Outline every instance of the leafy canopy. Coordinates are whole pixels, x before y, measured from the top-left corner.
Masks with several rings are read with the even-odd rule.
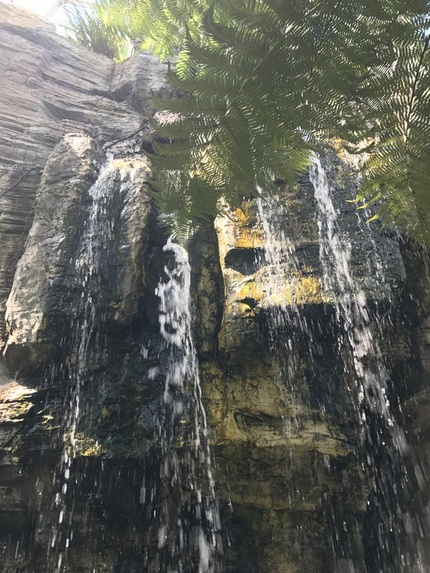
[[[144,48],[150,48],[161,57],[177,58],[176,72],[169,79],[182,93],[182,97],[165,100],[156,99],[159,112],[154,120],[155,129],[165,143],[157,143],[154,159],[159,204],[179,231],[185,230],[194,217],[215,213],[221,196],[234,203],[260,189],[269,190],[275,180],[291,181],[309,162],[309,156],[333,140],[340,141],[349,151],[363,155],[363,181],[359,198],[366,204],[380,204],[378,215],[397,224],[419,242],[430,245],[430,101],[429,0],[235,0],[97,0],[97,11],[104,22],[125,34],[142,40]]]

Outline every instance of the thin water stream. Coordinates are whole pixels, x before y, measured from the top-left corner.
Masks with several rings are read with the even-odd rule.
[[[426,562],[418,549],[408,553],[410,527],[405,522],[406,517],[404,508],[410,495],[407,474],[403,458],[409,452],[406,439],[393,414],[389,399],[389,374],[380,342],[380,332],[377,327],[378,315],[370,311],[366,294],[352,274],[351,265],[351,244],[342,238],[339,226],[338,213],[333,202],[331,186],[320,159],[315,157],[309,176],[315,192],[319,233],[320,257],[325,288],[335,301],[336,320],[339,328],[338,350],[345,360],[345,377],[356,400],[357,415],[360,421],[362,444],[367,453],[368,474],[373,475],[373,494],[368,502],[372,517],[375,536],[370,545],[375,553],[367,556],[368,570],[387,573],[412,571],[423,573],[429,570],[430,564]],[[372,260],[379,281],[384,280],[382,264],[377,262],[379,256],[373,244]],[[369,229],[366,237],[371,244]],[[373,535],[369,530],[365,535]]]
[[[159,422],[158,436],[162,458],[160,470],[161,500],[158,535],[159,570],[169,572],[195,571],[199,573],[216,573],[220,571],[218,559],[221,550],[219,537],[220,520],[215,491],[205,409],[203,404],[198,362],[192,336],[190,279],[191,271],[187,251],[169,238],[163,250],[169,257],[164,269],[164,274],[156,289],[156,295],[160,298],[159,313],[160,332],[164,343],[158,354],[163,365],[164,385],[162,416]],[[158,367],[152,373],[153,378],[158,374]],[[184,506],[188,509],[185,514],[182,510]]]
[[[67,344],[68,351],[64,369],[67,373],[66,400],[61,430],[63,442],[62,457],[54,481],[54,507],[58,514],[58,519],[52,530],[48,552],[52,573],[62,573],[64,560],[74,537],[74,491],[79,481],[79,476],[75,474],[73,464],[78,453],[80,440],[79,425],[81,418],[83,388],[92,370],[100,366],[103,360],[103,344],[101,338],[101,327],[105,319],[104,312],[105,303],[103,283],[109,274],[108,267],[112,258],[112,251],[114,247],[115,221],[113,214],[115,198],[125,194],[132,183],[127,175],[120,170],[111,156],[101,169],[97,181],[88,189],[88,214],[74,262],[74,282],[78,296],[74,297],[73,307],[70,313],[72,317]]]

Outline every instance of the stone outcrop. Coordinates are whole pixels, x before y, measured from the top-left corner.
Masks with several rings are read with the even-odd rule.
[[[57,35],[50,24],[22,10],[0,3],[0,72],[2,79],[0,90],[0,238],[2,246],[0,254],[0,309],[3,308],[12,284],[15,266],[22,253],[26,235],[31,225],[35,195],[46,162],[53,148],[65,134],[82,132],[92,136],[101,147],[108,142],[132,133],[141,127],[151,106],[151,90],[157,92],[164,84],[165,69],[156,58],[145,54],[139,54],[124,64],[116,64],[107,58],[81,48],[73,42]],[[3,321],[0,317],[0,336],[4,335]]]
[[[56,353],[59,338],[65,337],[65,331],[69,330],[78,310],[75,297],[85,286],[77,283],[76,269],[80,240],[90,214],[91,199],[88,195],[89,188],[97,183],[110,189],[110,200],[115,207],[107,222],[114,231],[115,250],[110,254],[108,245],[104,245],[109,286],[105,287],[103,312],[118,324],[129,325],[137,311],[137,304],[145,286],[144,256],[151,203],[146,186],[149,175],[148,162],[142,157],[131,157],[107,160],[103,151],[88,135],[67,135],[55,148],[46,164],[36,198],[34,217],[23,255],[18,264],[12,289],[6,305],[6,319],[8,338],[4,354],[11,368],[20,372],[34,371],[44,366]]]

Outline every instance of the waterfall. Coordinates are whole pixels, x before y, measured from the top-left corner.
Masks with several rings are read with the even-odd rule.
[[[303,467],[300,472],[303,482],[329,483],[335,475],[336,457],[348,456],[347,449],[342,453],[342,444],[336,455],[336,437],[346,412],[338,412],[337,402],[341,403],[341,390],[329,387],[336,384],[336,371],[328,372],[326,366],[321,364],[322,357],[337,370],[339,366],[332,349],[333,337],[331,330],[333,296],[325,289],[318,267],[317,239],[311,235],[305,243],[301,234],[294,229],[295,222],[291,215],[285,188],[277,193],[258,200],[259,219],[265,233],[264,252],[262,256],[265,280],[265,294],[269,304],[265,312],[266,327],[268,331],[270,350],[278,366],[278,378],[275,383],[279,389],[280,399],[291,405],[284,419],[283,430],[285,444],[291,444],[291,458],[290,481],[295,482],[294,464],[300,466],[302,453],[299,444],[308,432],[314,437],[308,447],[313,456],[311,468]],[[327,560],[322,567],[331,567],[334,573],[352,572],[360,560],[360,547],[356,540],[358,527],[356,521],[339,507],[342,503],[322,491],[319,510],[324,516],[327,536],[337,536],[337,541],[330,546],[329,539],[325,540],[325,556]],[[300,484],[296,486],[296,495],[291,498],[291,510],[301,503],[315,503],[313,492]],[[353,477],[353,471],[345,464],[345,481]],[[309,212],[313,214],[312,197],[306,196]],[[297,532],[297,547],[306,542]],[[322,451],[317,451],[319,435],[322,440]],[[324,450],[324,441],[331,442],[331,446]],[[342,534],[338,535],[338,529],[342,527]],[[346,495],[341,490],[338,495]]]
[[[221,573],[220,519],[215,490],[206,416],[203,404],[197,356],[192,337],[190,278],[191,272],[187,252],[169,239],[163,250],[166,263],[155,292],[158,298],[159,337],[151,333],[149,343],[158,355],[159,367],[154,366],[145,376],[145,351],[142,363],[143,384],[151,385],[151,380],[164,378],[160,401],[153,412],[158,422],[151,452],[158,452],[160,458],[146,471],[148,445],[142,447],[143,457],[141,462],[144,481],[140,493],[140,502],[146,514],[153,513],[154,520],[149,519],[145,540],[150,539],[151,549],[136,542],[135,550],[142,555],[141,568],[148,558],[162,573]],[[129,207],[135,188],[134,172],[143,169],[136,162],[109,157],[94,183],[85,193],[85,219],[69,262],[70,286],[70,325],[65,324],[62,342],[63,358],[57,368],[52,367],[51,379],[61,380],[65,394],[60,431],[60,457],[53,478],[51,511],[39,516],[39,528],[49,540],[46,562],[49,573],[62,573],[69,567],[77,566],[74,555],[77,549],[77,538],[82,539],[75,508],[82,505],[83,482],[87,479],[84,459],[86,455],[97,457],[107,449],[100,443],[92,426],[92,413],[85,419],[92,407],[91,385],[97,383],[98,392],[104,388],[97,381],[98,372],[112,362],[105,334],[118,307],[112,299],[119,288],[111,283],[129,255],[130,248],[124,253],[117,253],[131,216],[137,218],[140,204]],[[104,476],[96,477],[84,506],[91,507]],[[155,554],[151,555],[154,529],[157,537]],[[158,471],[152,489],[145,486]],[[136,174],[136,180],[140,185],[143,178]],[[124,356],[124,368],[128,359]]]
[[[158,533],[158,547],[161,554],[160,571],[187,571],[196,566],[199,573],[214,573],[220,570],[217,561],[217,554],[220,549],[218,536],[220,522],[215,493],[205,410],[203,406],[198,363],[191,332],[190,268],[187,252],[169,239],[162,250],[171,257],[164,268],[165,277],[161,279],[156,289],[156,294],[160,298],[159,313],[159,324],[164,346],[160,351],[160,359],[163,363],[164,380],[163,409],[158,436],[162,457],[159,477],[162,484],[160,522]],[[183,504],[188,507],[189,516],[180,515]],[[156,368],[152,373],[153,378],[158,373]]]
[[[402,257],[395,238],[372,230],[343,198],[357,186],[349,176],[342,197],[335,195],[343,165],[340,160],[315,160],[309,175],[300,176],[295,192],[284,186],[218,218],[214,235],[203,225],[190,243],[191,270],[187,252],[165,236],[150,205],[147,168],[133,151],[125,150],[126,160],[111,159],[98,171],[99,150],[84,164],[66,142],[65,149],[83,170],[78,186],[72,178],[65,198],[57,192],[57,162],[47,169],[28,247],[19,268],[10,305],[10,360],[27,359],[29,387],[40,384],[40,373],[49,368],[40,392],[32,393],[30,404],[0,402],[0,416],[7,412],[6,429],[16,441],[12,456],[4,429],[0,464],[1,526],[12,532],[5,542],[6,573],[19,569],[31,573],[102,573],[219,573],[223,571],[277,573],[287,570],[340,573],[423,573],[430,568],[427,542],[429,518],[428,507],[425,380],[409,334],[419,321],[410,302],[405,270],[397,270]],[[34,323],[39,329],[33,337],[28,334]],[[402,317],[412,309],[409,323]],[[6,524],[9,514],[19,517]]]
[[[396,427],[389,405],[387,394],[387,386],[388,374],[384,366],[384,361],[378,342],[378,335],[373,329],[364,292],[352,277],[349,263],[351,245],[341,241],[337,226],[337,214],[331,198],[329,182],[319,159],[315,158],[313,167],[310,172],[310,178],[315,190],[315,196],[317,203],[317,213],[320,241],[320,258],[323,270],[324,285],[336,302],[337,320],[342,322],[346,339],[351,351],[359,399],[362,404],[366,403],[372,411],[383,416],[388,426]],[[395,446],[400,453],[406,448],[403,433],[397,428],[394,436]],[[375,372],[366,365],[371,356],[377,364]],[[362,412],[363,423],[366,423],[366,414]]]
[[[396,420],[390,400],[390,368],[383,343],[381,322],[394,299],[390,284],[385,275],[383,257],[369,227],[353,209],[355,245],[351,245],[347,230],[332,196],[331,186],[320,159],[315,158],[309,176],[314,196],[306,199],[315,203],[319,256],[319,276],[315,268],[314,302],[301,300],[297,285],[306,275],[303,256],[289,229],[294,225],[282,192],[257,201],[259,218],[266,237],[264,252],[260,256],[264,270],[259,273],[266,280],[262,308],[266,304],[269,344],[279,363],[279,380],[295,404],[297,412],[285,425],[287,439],[309,422],[304,417],[302,406],[312,407],[310,380],[314,379],[322,390],[327,383],[318,367],[322,360],[330,360],[316,344],[322,333],[329,337],[333,354],[338,356],[336,364],[353,411],[343,419],[346,424],[349,416],[355,417],[359,441],[350,443],[361,468],[362,490],[370,483],[371,491],[365,495],[367,506],[364,518],[343,515],[335,501],[328,500],[324,513],[331,521],[333,567],[335,571],[366,571],[370,573],[423,573],[430,568],[417,540],[423,539],[422,528],[426,526],[407,507],[414,495],[404,459],[409,453],[409,448],[403,431]],[[300,363],[305,351],[310,373],[308,377],[308,393],[301,387],[295,387],[300,379]],[[330,394],[317,405],[319,418],[330,426],[330,416],[326,414],[326,406],[330,406]],[[366,261],[359,273],[353,264],[357,256]],[[319,318],[313,318],[312,303],[321,308]],[[336,472],[330,460],[327,456],[327,472]]]
[[[132,183],[111,156],[102,168],[96,182],[88,189],[88,198],[89,206],[87,219],[79,243],[75,260],[70,262],[73,269],[76,294],[70,312],[72,319],[67,340],[62,341],[67,348],[67,357],[62,368],[67,374],[66,402],[61,430],[63,441],[62,455],[57,474],[54,478],[54,506],[58,513],[58,519],[52,531],[48,552],[53,573],[62,573],[64,557],[73,541],[74,534],[73,525],[74,489],[78,484],[79,479],[74,473],[73,463],[80,449],[90,445],[97,449],[97,442],[89,444],[83,443],[79,430],[82,406],[82,391],[90,376],[91,371],[100,366],[103,358],[103,346],[101,340],[101,326],[104,320],[104,282],[109,275],[108,268],[114,246],[115,226],[113,216],[115,197],[126,193]]]
[[[292,401],[296,405],[304,399],[308,403],[308,397],[303,397],[301,389],[296,388],[293,380],[297,377],[299,368],[298,362],[297,335],[307,331],[306,319],[300,307],[301,299],[299,283],[299,265],[296,255],[296,245],[285,228],[285,222],[288,217],[287,207],[281,193],[275,194],[267,192],[264,198],[257,198],[257,207],[259,220],[265,236],[264,250],[260,257],[264,270],[262,279],[265,284],[265,291],[262,306],[267,308],[267,333],[269,345],[272,353],[277,357],[279,372],[278,376],[280,383],[292,397]],[[300,416],[294,416],[289,429],[288,434],[293,426],[297,432],[300,425]],[[286,393],[281,388],[281,395]]]
[[[370,311],[367,297],[351,270],[351,246],[348,237],[341,236],[337,211],[334,205],[329,181],[319,158],[315,157],[310,172],[310,179],[315,191],[321,260],[325,289],[335,301],[336,318],[340,334],[337,341],[339,353],[345,356],[345,377],[349,381],[351,394],[356,396],[357,415],[360,421],[362,441],[367,453],[368,474],[373,475],[374,498],[367,504],[373,504],[373,519],[376,534],[371,544],[375,554],[367,556],[367,560],[378,572],[409,571],[424,573],[429,567],[412,543],[412,554],[408,554],[405,540],[411,527],[402,512],[409,495],[408,476],[402,459],[408,451],[405,435],[393,415],[388,392],[389,375],[380,343],[380,334],[377,327],[378,315]],[[369,271],[374,273],[374,279],[385,283],[382,264],[374,244],[370,255],[372,260],[368,267]],[[372,243],[369,229],[367,229],[367,243]]]
[[[265,295],[265,300],[268,305],[272,305],[277,309],[271,318],[269,333],[272,345],[274,342],[276,325],[281,326],[285,319],[284,314],[290,311],[294,312],[295,305],[288,307],[285,298],[285,278],[294,276],[297,271],[297,265],[295,257],[295,246],[292,240],[287,235],[282,227],[282,222],[286,216],[285,206],[280,199],[279,195],[273,195],[268,192],[265,198],[259,197],[257,201],[258,216],[265,235],[265,248],[261,257],[265,267],[265,271],[270,277]],[[294,298],[294,288],[292,288],[292,298]]]

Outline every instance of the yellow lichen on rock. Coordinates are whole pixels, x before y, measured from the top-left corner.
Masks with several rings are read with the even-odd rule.
[[[292,270],[285,278],[285,281],[278,285],[270,284],[267,276],[267,272],[264,268],[256,279],[259,284],[263,283],[261,289],[266,292],[262,300],[262,306],[266,308],[269,307],[275,307],[282,308],[293,305],[320,304],[332,302],[332,298],[324,291],[320,278],[316,276],[304,276]],[[263,282],[266,277],[266,284]]]
[[[72,444],[72,436],[70,433],[65,435],[64,438],[65,443],[68,447],[73,449],[73,456],[93,457],[97,457],[105,455],[107,453],[107,449],[102,446],[98,441],[91,437],[86,435],[82,432],[78,432],[75,436]]]
[[[3,384],[0,384],[0,423],[9,422],[21,422],[33,406],[33,403],[28,399],[37,391],[35,390],[24,386],[13,380]]]
[[[236,223],[235,228],[235,244],[236,248],[254,248],[264,246],[265,238],[263,229],[257,222],[253,208],[255,211],[255,206],[249,202],[243,202],[242,206],[238,208],[234,211],[234,218]]]
[[[280,381],[279,365],[269,358],[247,363],[240,373],[226,376],[214,363],[202,364],[202,377],[204,381],[204,395],[208,405],[209,423],[211,427],[211,440],[216,445],[224,445],[232,442],[241,443],[249,443],[258,448],[274,447],[275,446],[292,448],[296,451],[302,450],[319,452],[333,457],[344,456],[350,453],[341,436],[337,435],[321,417],[320,412],[314,412],[307,404],[294,399],[291,393]]]
[[[264,298],[264,293],[261,285],[257,281],[247,279],[249,280],[244,281],[242,285],[239,289],[237,293],[237,303],[245,303],[249,307],[251,303],[256,305],[261,302]]]

